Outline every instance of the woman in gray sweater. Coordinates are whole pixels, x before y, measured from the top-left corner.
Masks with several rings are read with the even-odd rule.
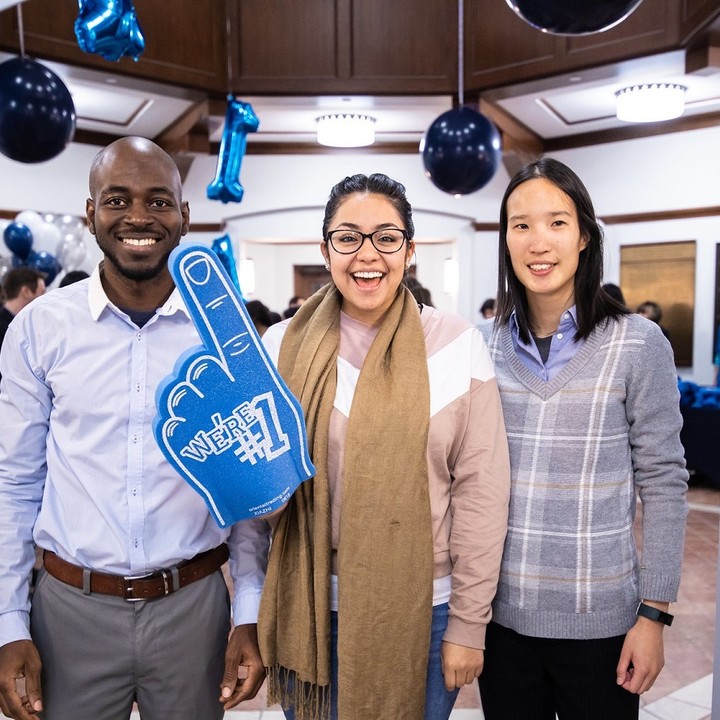
[[[663,629],[672,621],[667,605],[677,599],[685,529],[687,476],[679,435],[681,424],[676,374],[671,347],[656,324],[632,314],[601,290],[603,258],[602,235],[589,194],[575,172],[557,160],[547,157],[522,168],[510,182],[501,205],[498,304],[496,320],[483,326],[500,387],[511,458],[512,483],[509,526],[498,589],[487,634],[486,661],[480,684],[485,720],[603,720],[636,720],[640,695],[651,687],[663,666]],[[639,560],[633,530],[637,494],[642,502],[642,554]]]

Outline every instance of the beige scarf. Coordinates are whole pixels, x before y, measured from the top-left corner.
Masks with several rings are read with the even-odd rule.
[[[347,424],[338,556],[339,610],[339,719],[344,720],[422,720],[432,607],[433,553],[426,456],[429,421],[429,384],[424,337],[417,306],[410,292],[401,288],[393,302],[363,363]],[[259,618],[260,649],[268,672],[268,702],[294,705],[298,720],[314,720],[328,717],[330,702],[330,622],[331,528],[327,465],[329,420],[335,397],[341,294],[331,283],[305,302],[288,327],[281,346],[278,369],[303,407],[316,477],[298,488],[275,528]]]

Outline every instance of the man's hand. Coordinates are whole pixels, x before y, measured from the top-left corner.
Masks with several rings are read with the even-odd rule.
[[[464,685],[473,683],[481,674],[484,662],[484,651],[443,641],[441,651],[441,660],[446,690],[451,691]]]
[[[219,699],[225,710],[236,707],[240,702],[254,698],[263,683],[266,674],[259,650],[256,624],[237,625],[233,630],[230,636],[225,656],[225,671],[221,687],[221,695]]]
[[[632,693],[642,694],[651,688],[664,665],[663,632],[664,627],[661,623],[639,616],[636,623],[628,632],[625,639],[617,669],[617,684]]]
[[[40,657],[34,644],[29,640],[21,640],[8,643],[0,647],[0,709],[6,716],[15,720],[32,720],[43,709],[40,678],[41,664]]]

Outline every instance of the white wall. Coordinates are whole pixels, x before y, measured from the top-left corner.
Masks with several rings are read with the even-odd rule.
[[[405,184],[414,210],[418,248],[418,279],[430,289],[437,305],[477,321],[480,302],[496,293],[497,239],[493,232],[474,233],[473,222],[497,223],[499,202],[509,177],[502,166],[485,189],[457,200],[437,190],[424,175],[420,155],[355,155],[349,153],[314,156],[276,156],[250,155],[244,158],[239,179],[246,190],[242,203],[226,205],[206,199],[205,188],[215,175],[217,158],[203,155],[194,160],[184,187],[193,223],[224,223],[234,242],[238,263],[251,256],[257,265],[257,296],[274,309],[282,310],[292,292],[292,265],[320,262],[316,245],[320,240],[322,213],[330,188],[346,174],[384,172]],[[720,127],[716,127],[554,153],[582,177],[593,198],[599,217],[720,205]],[[619,245],[692,239],[697,241],[697,264],[694,355],[694,367],[682,370],[683,378],[709,384],[713,377],[711,355],[713,302],[715,283],[715,246],[720,240],[720,217],[607,226],[606,281],[619,279]],[[87,188],[87,172],[97,148],[73,144],[58,157],[43,164],[25,165],[0,156],[0,208],[83,215]],[[460,281],[458,296],[445,296],[442,283],[442,266],[448,256],[457,262]],[[209,244],[216,235],[191,233],[187,240]],[[264,245],[267,239],[288,241],[292,244]],[[88,235],[88,246],[94,246],[94,240]],[[439,241],[437,247],[424,241]]]

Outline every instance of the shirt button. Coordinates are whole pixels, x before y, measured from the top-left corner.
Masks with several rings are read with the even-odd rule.
[[[560,341],[563,337],[563,334],[562,333],[559,333],[558,332],[557,337]]]

